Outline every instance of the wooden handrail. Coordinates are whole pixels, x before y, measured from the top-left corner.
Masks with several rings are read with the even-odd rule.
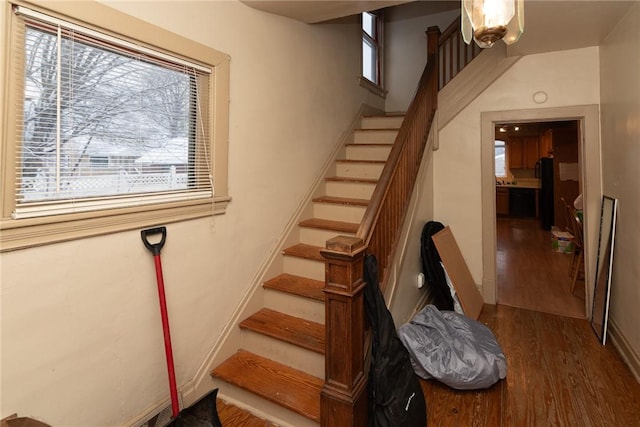
[[[325,369],[325,382],[321,394],[321,426],[367,426],[367,373],[365,369],[365,338],[363,262],[365,252],[377,257],[381,288],[384,292],[389,279],[386,270],[394,255],[422,159],[437,106],[438,92],[443,85],[440,77],[446,60],[454,62],[446,55],[450,40],[461,39],[454,23],[445,31],[448,36],[445,41],[440,40],[440,30],[436,27],[428,28],[428,60],[420,80],[416,95],[409,107],[379,180],[355,237],[338,236],[327,241],[325,249],[321,251],[325,261],[325,324],[326,334]]]

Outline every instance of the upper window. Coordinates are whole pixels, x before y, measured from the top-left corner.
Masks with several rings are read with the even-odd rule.
[[[381,14],[378,12],[364,12],[361,16],[362,26],[361,30],[362,36],[362,77],[379,88],[382,88],[382,53],[383,45],[382,43],[383,29]]]
[[[215,52],[207,58],[221,60],[203,62],[126,38],[108,34],[49,13],[14,5],[11,59],[9,82],[16,111],[4,119],[11,133],[5,152],[5,180],[2,227],[13,230],[28,226],[34,219],[47,224],[70,221],[69,214],[75,221],[122,214],[124,227],[143,224],[150,211],[157,209],[168,214],[165,221],[162,215],[151,215],[154,223],[177,220],[173,208],[204,206],[199,212],[182,218],[191,218],[215,212],[214,186],[220,176],[222,195],[220,201],[226,203],[226,166],[212,158],[216,136],[222,136],[229,125],[221,124],[223,132],[209,128],[215,121],[215,106],[227,103],[228,88],[216,87],[212,75],[218,71],[225,82],[228,57]],[[103,232],[98,221],[92,228],[95,233]]]
[[[495,177],[507,177],[506,152],[506,145],[505,141],[501,140],[495,140],[494,145],[495,172]]]

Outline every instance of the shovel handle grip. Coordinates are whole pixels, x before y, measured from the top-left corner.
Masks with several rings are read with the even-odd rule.
[[[144,244],[149,251],[155,256],[160,254],[166,240],[166,227],[162,226],[143,230],[141,230],[141,237]],[[148,236],[157,234],[161,234],[161,238],[159,242],[153,243],[149,242]]]

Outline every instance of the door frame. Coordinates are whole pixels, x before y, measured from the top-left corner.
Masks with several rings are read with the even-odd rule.
[[[578,145],[584,209],[585,290],[585,311],[589,319],[591,315],[593,288],[592,278],[595,274],[600,205],[602,197],[601,155],[600,144],[600,121],[599,106],[595,104],[577,106],[534,109],[481,112],[481,153],[482,223],[482,251],[483,267],[482,290],[485,303],[497,304],[497,269],[496,258],[497,238],[496,231],[494,150],[495,124],[507,122],[545,122],[575,120],[579,122],[579,140]]]

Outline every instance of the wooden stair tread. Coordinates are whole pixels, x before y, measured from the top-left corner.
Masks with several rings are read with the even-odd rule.
[[[394,143],[348,143],[344,145],[346,146],[351,147],[392,147]]]
[[[285,255],[294,256],[302,258],[315,260],[324,262],[324,259],[320,252],[324,248],[317,246],[301,243],[296,244],[283,250],[282,253]]]
[[[378,183],[378,179],[365,178],[349,177],[345,177],[333,176],[334,177],[329,177],[325,178],[325,181],[336,182],[349,182],[367,184],[376,184]]]
[[[368,164],[366,163],[375,164],[384,164],[387,162],[384,160],[371,160],[351,159],[338,159],[337,158],[336,163],[359,163]]]
[[[328,219],[311,218],[300,222],[299,225],[303,227],[316,228],[341,232],[356,233],[360,225],[359,223],[353,223],[341,221],[328,220]]]
[[[242,388],[315,421],[320,421],[320,394],[324,380],[313,376],[244,350],[240,350],[212,371],[211,375]]]
[[[394,117],[405,116],[407,112],[396,111],[398,112],[387,112],[383,114],[364,114],[363,117],[366,118],[383,118]]]
[[[304,277],[283,273],[267,281],[263,285],[263,287],[280,291],[324,302],[325,298],[323,290],[325,283],[321,281]]]
[[[368,206],[370,200],[366,199],[349,198],[330,196],[322,196],[313,199],[313,202],[322,203],[336,204],[358,206]]]
[[[298,346],[321,354],[325,353],[325,329],[324,325],[304,319],[285,314],[271,309],[263,308],[240,323],[240,328],[251,330]]]
[[[277,425],[270,421],[258,417],[245,410],[218,398],[217,401],[217,411],[221,422],[223,426],[262,427],[277,427]]]

